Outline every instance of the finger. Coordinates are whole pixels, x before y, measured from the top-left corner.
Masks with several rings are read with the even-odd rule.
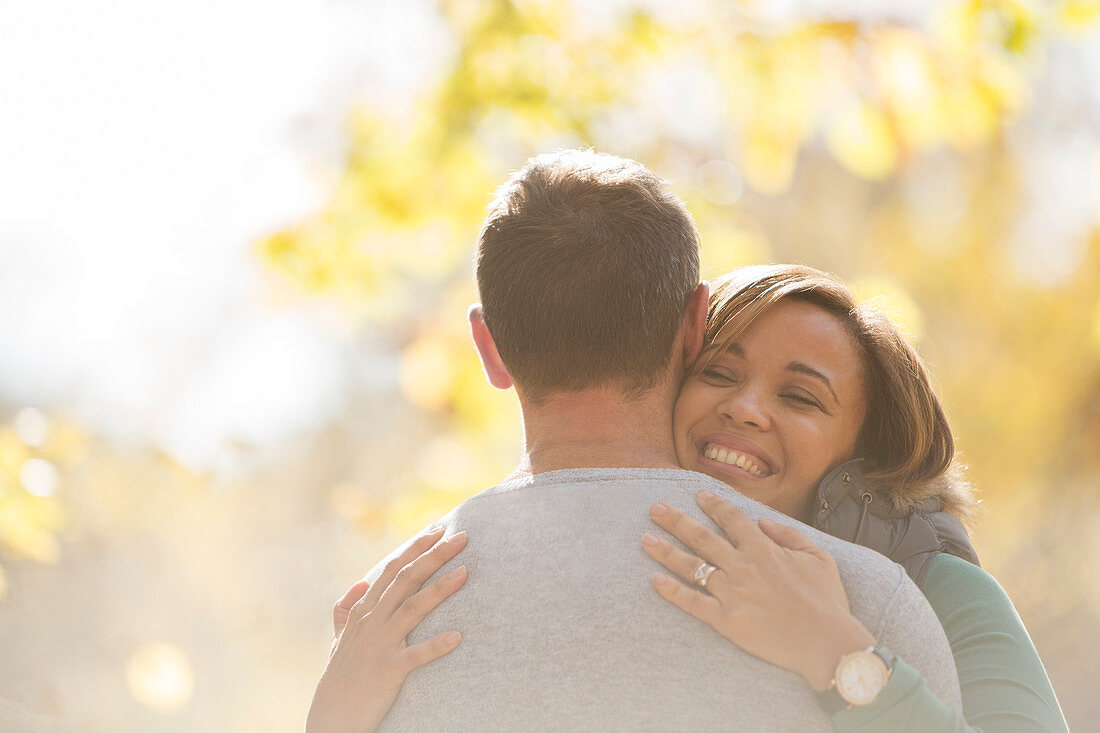
[[[684,551],[677,547],[672,543],[652,533],[647,533],[643,538],[643,549],[648,555],[685,580],[697,585],[693,577],[703,561],[699,557]],[[726,581],[726,575],[723,570],[719,568],[712,572],[707,581],[707,588],[712,591],[718,589],[720,593]]]
[[[657,503],[650,506],[650,516],[660,526],[669,532],[702,558],[719,567],[728,567],[734,561],[736,550],[730,542],[699,522],[675,508],[663,503]]]
[[[333,609],[334,634],[338,635],[342,632],[349,617],[351,609],[355,603],[366,593],[370,586],[369,582],[365,580],[360,580],[351,586],[342,598],[335,603]]]
[[[767,518],[760,518],[759,523],[760,531],[780,546],[788,549],[802,551],[816,551],[820,549],[817,545],[796,528]]]
[[[443,601],[463,586],[469,576],[465,566],[460,566],[411,596],[403,602],[387,623],[386,634],[395,640],[404,638],[433,610]]]
[[[462,638],[460,633],[456,631],[449,631],[440,634],[430,639],[407,647],[396,655],[397,664],[407,673],[418,667],[422,666],[451,652],[458,646]]]
[[[654,586],[660,595],[688,614],[716,628],[721,613],[721,605],[718,600],[711,596],[698,590],[691,588],[662,573],[655,573],[653,577]]]
[[[443,527],[437,527],[412,540],[403,551],[387,560],[382,572],[368,591],[352,608],[351,615],[358,620],[374,609],[383,593],[393,581],[401,569],[413,561],[436,544],[443,535]]]
[[[385,623],[403,603],[419,590],[425,581],[462,550],[466,544],[467,535],[463,531],[439,543],[400,570],[391,585],[382,594],[372,614],[379,623]]]
[[[700,490],[696,495],[696,501],[703,510],[726,534],[735,546],[741,549],[745,549],[760,542],[763,538],[759,529],[754,521],[720,496],[705,490]]]

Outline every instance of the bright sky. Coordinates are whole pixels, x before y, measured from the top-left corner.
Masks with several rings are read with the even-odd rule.
[[[168,450],[198,466],[219,462],[227,438],[265,446],[324,419],[338,404],[347,362],[338,339],[300,311],[264,307],[253,246],[257,236],[295,220],[323,201],[328,177],[319,162],[339,167],[341,120],[356,95],[368,101],[398,105],[436,66],[448,44],[426,3],[211,0],[171,3],[40,0],[0,5],[0,346],[0,403],[72,408],[94,428],[130,440],[155,436]]]

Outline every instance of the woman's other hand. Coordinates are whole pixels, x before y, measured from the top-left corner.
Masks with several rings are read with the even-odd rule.
[[[406,644],[406,636],[435,608],[464,584],[467,576],[465,567],[459,567],[422,589],[422,584],[466,545],[466,534],[460,533],[440,542],[443,530],[437,529],[417,539],[403,552],[389,562],[373,586],[361,581],[355,583],[333,609],[337,636],[325,670],[318,684],[307,718],[306,733],[366,733],[375,729],[389,710],[409,672],[450,652],[461,642],[458,631],[449,631],[411,646]]]
[[[682,610],[703,621],[750,654],[803,676],[817,691],[829,687],[837,664],[844,654],[875,645],[874,637],[852,614],[833,558],[794,528],[761,517],[758,524],[714,493],[701,490],[696,497],[701,508],[726,533],[728,540],[673,507],[658,503],[650,508],[652,520],[690,548],[688,553],[665,539],[649,533],[643,540],[644,552],[690,584],[686,585],[660,572],[652,578],[659,594]],[[694,578],[703,561],[714,567],[703,590]]]

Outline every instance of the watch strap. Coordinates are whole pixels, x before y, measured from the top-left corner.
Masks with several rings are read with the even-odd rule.
[[[831,716],[845,709],[849,709],[852,706],[839,695],[834,682],[829,688],[817,693],[819,703],[824,710]]]

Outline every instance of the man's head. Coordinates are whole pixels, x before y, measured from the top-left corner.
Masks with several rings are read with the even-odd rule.
[[[625,397],[641,394],[666,378],[690,297],[699,284],[698,235],[692,219],[681,201],[655,175],[637,162],[591,151],[571,150],[536,156],[499,189],[483,222],[476,259],[476,274],[484,319],[508,376],[528,399],[538,402],[553,392],[612,386],[621,388]]]

